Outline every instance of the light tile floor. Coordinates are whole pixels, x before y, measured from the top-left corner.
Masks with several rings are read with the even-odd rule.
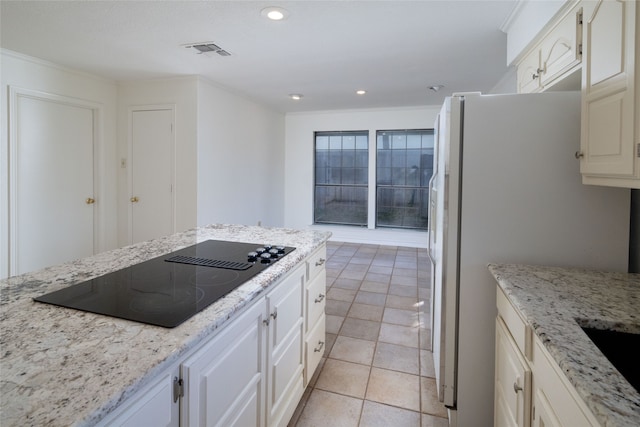
[[[326,345],[324,356],[288,427],[326,426],[443,427],[448,425],[446,409],[437,400],[430,340],[428,312],[430,293],[430,264],[425,249],[331,242],[327,242],[327,259]]]

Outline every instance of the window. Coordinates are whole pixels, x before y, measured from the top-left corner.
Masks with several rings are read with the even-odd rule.
[[[408,130],[404,131],[377,131],[377,148],[376,227],[383,227],[427,229],[428,221],[428,184],[433,171],[433,160],[434,134],[433,130]]]
[[[315,132],[315,176],[314,223],[341,224],[367,226],[368,194],[368,131],[361,132]]]

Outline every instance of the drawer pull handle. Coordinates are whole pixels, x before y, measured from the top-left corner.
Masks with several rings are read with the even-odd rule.
[[[278,309],[274,310],[274,312],[269,315],[275,320],[277,317],[277,310]]]
[[[319,303],[323,301],[325,297],[325,295],[323,294],[319,294],[318,298],[315,299],[315,303]]]
[[[319,260],[315,262],[315,266],[320,266],[324,264],[326,260],[327,259],[320,258]]]
[[[316,348],[314,348],[314,352],[320,352],[324,346],[325,342],[324,341],[320,341],[318,342],[319,346]]]
[[[517,381],[515,381],[513,387],[514,387],[514,391],[517,395],[518,392],[523,390],[523,388],[522,387],[518,385]]]

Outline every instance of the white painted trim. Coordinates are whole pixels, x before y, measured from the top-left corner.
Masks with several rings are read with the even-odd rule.
[[[31,56],[14,51],[4,48],[0,48],[0,53],[1,55],[15,58],[24,61],[58,70],[77,76],[94,80],[103,83],[107,83],[111,84],[116,82],[114,80],[97,75],[71,68],[52,62],[39,58]]]
[[[93,212],[93,255],[101,249],[101,244],[104,240],[104,227],[101,222],[105,208],[101,197],[105,193],[100,175],[104,172],[102,159],[103,152],[102,131],[104,116],[104,108],[102,104],[78,98],[71,97],[13,86],[9,86],[9,108],[8,113],[9,135],[8,172],[9,182],[8,191],[9,214],[8,221],[9,234],[8,245],[8,277],[17,274],[17,263],[18,243],[17,220],[18,216],[16,194],[17,196],[17,152],[19,137],[17,130],[18,101],[20,97],[57,103],[91,110],[93,119],[93,196],[96,202]]]
[[[300,112],[289,112],[284,115],[287,116],[296,116],[315,115],[319,115],[323,114],[332,115],[344,113],[365,113],[378,112],[401,111],[414,111],[418,109],[431,108],[439,108],[441,105],[417,105],[415,106],[392,107],[386,108],[367,108],[355,109],[333,110],[304,111]]]
[[[428,232],[415,230],[383,228],[371,229],[363,227],[344,226],[334,225],[311,225],[307,228],[320,231],[328,231],[332,233],[330,241],[354,243],[367,244],[374,244],[390,246],[397,246],[421,248],[427,248],[428,242]]]
[[[176,233],[176,217],[177,219],[176,204],[176,142],[175,138],[176,132],[176,112],[177,108],[176,104],[150,104],[146,105],[132,105],[127,108],[127,185],[128,194],[125,203],[127,203],[127,224],[128,244],[133,244],[132,208],[130,198],[133,197],[133,165],[131,164],[133,145],[132,113],[139,111],[149,111],[168,110],[172,112],[171,163],[171,182],[172,190],[171,197],[172,233]]]

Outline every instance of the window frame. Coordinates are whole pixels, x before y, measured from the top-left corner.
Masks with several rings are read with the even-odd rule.
[[[314,225],[345,225],[357,227],[368,227],[369,217],[370,157],[370,132],[367,130],[349,130],[347,131],[315,131],[313,135],[313,206],[312,208]],[[366,145],[366,161],[364,169],[365,184],[359,184],[355,183],[356,165],[358,159],[354,159],[354,182],[347,184],[325,183],[319,184],[317,175],[318,165],[317,166],[318,158],[317,140],[318,136],[326,136],[330,138],[332,136],[355,136],[353,137],[363,136],[367,138]],[[317,203],[318,199],[317,192],[319,186],[324,187],[331,187],[344,189],[351,188],[359,188],[364,189],[365,197],[364,202],[365,212],[365,217],[363,222],[344,221],[335,221],[319,220],[317,213]],[[357,151],[357,140],[353,151]],[[339,149],[342,153],[343,148]]]

